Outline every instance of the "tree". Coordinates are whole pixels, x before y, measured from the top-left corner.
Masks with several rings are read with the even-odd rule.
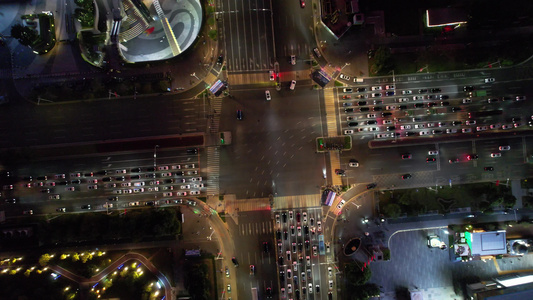
[[[370,268],[367,267],[362,270],[361,271],[361,267],[363,266],[363,263],[356,261],[352,263],[346,264],[345,269],[345,275],[347,282],[351,285],[362,285],[366,283],[370,278],[371,276],[371,272]]]
[[[50,255],[46,253],[47,254],[43,254],[39,259],[39,264],[43,267],[47,265],[51,258]]]
[[[29,46],[36,41],[39,37],[36,31],[28,27],[23,26],[20,24],[15,24],[11,29],[11,36],[15,38],[19,41],[19,43],[25,46]]]
[[[393,70],[393,62],[390,50],[389,48],[388,48],[381,47],[376,50],[373,58],[374,62],[372,66],[371,67],[372,73],[376,74],[377,75],[387,75],[389,72]]]
[[[397,204],[393,203],[389,203],[383,208],[383,212],[386,217],[392,218],[396,218],[400,216],[401,212],[401,207]]]

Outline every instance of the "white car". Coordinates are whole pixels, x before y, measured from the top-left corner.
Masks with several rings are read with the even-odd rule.
[[[265,92],[266,100],[269,101],[271,100],[271,96],[269,91],[267,89]]]
[[[382,87],[380,86],[375,86],[370,89],[373,91],[377,91],[382,90]]]
[[[203,188],[204,188],[204,184],[202,183],[198,184],[194,184],[193,187],[194,188],[198,188],[196,189]]]
[[[489,128],[486,126],[479,126],[475,129],[478,131],[485,131]]]
[[[164,192],[163,195],[163,197],[170,197],[174,194],[171,192]]]
[[[274,81],[275,79],[275,72],[271,70],[269,72],[270,77],[270,81]]]
[[[438,155],[439,151],[437,150],[430,150],[429,152],[428,150],[428,155]]]
[[[193,195],[199,195],[200,193],[200,191],[190,191],[190,193],[188,194]]]
[[[499,146],[499,150],[502,151],[508,151],[510,150],[510,146],[508,145],[504,145],[506,146]]]
[[[501,153],[491,153],[491,155],[489,155],[493,158],[496,158],[501,157]]]
[[[469,120],[465,121],[465,124],[468,125],[475,125],[476,123],[476,121],[474,120]]]
[[[121,194],[124,192],[121,190],[115,190],[114,193],[117,194]]]
[[[50,197],[49,195],[49,200],[59,200],[60,199],[60,195],[51,195]]]
[[[446,133],[450,134],[457,133],[457,129],[453,128],[452,129],[448,128],[447,130],[446,128]]]
[[[291,55],[290,58],[291,65],[295,65],[296,63],[296,57],[295,55]]]
[[[419,134],[420,136],[424,135],[428,135],[430,133],[427,131],[420,131]]]
[[[376,118],[376,114],[367,114],[367,118]]]
[[[370,131],[379,131],[381,130],[377,127],[372,127],[371,126]]]
[[[136,182],[135,181],[134,186],[139,187],[146,185],[145,184],[145,182]]]
[[[337,206],[337,209],[341,209],[345,203],[345,200],[341,200]]]
[[[399,98],[398,101],[400,103],[404,102],[408,102],[409,100],[409,98]]]
[[[359,163],[355,160],[351,160],[348,165],[350,166],[348,167],[359,167]],[[304,222],[306,222],[306,219],[304,219]]]
[[[415,101],[419,100],[423,100],[425,98],[422,96],[413,96],[413,100]]]
[[[384,124],[392,124],[392,120],[384,120],[383,119],[382,124],[386,125]]]
[[[411,125],[401,125],[400,128],[402,130],[410,130],[412,128]]]
[[[176,192],[176,195],[179,196],[187,196],[187,192]]]
[[[173,170],[177,169],[181,169],[181,166],[179,165],[174,165],[170,168]]]
[[[412,94],[412,90],[406,90],[402,91],[403,96],[404,95],[407,95]]]
[[[140,202],[138,201],[134,202],[129,202],[128,206],[129,205],[130,206],[139,206],[140,204]]]
[[[161,176],[164,177],[172,177],[172,173],[162,173]]]
[[[181,184],[180,189],[190,189],[191,186],[189,185],[182,185]]]
[[[384,133],[382,134],[378,134],[377,133],[376,138],[380,139],[381,138],[388,138],[393,136],[390,136],[394,134]]]
[[[393,85],[386,85],[385,88],[387,90],[394,90],[395,88],[395,86]]]
[[[290,86],[290,90],[294,90],[295,89],[296,81],[294,80],[292,80]]]
[[[191,169],[195,168],[195,164],[186,164],[185,166],[184,164],[184,169]]]
[[[468,98],[466,98],[462,100],[462,103],[465,104],[472,103],[472,100]]]
[[[386,106],[386,110],[394,110],[398,107],[395,106]]]
[[[344,80],[350,80],[350,77],[341,73],[339,77]]]
[[[414,127],[416,129],[420,129],[425,128],[425,124],[415,124]]]
[[[350,129],[348,130],[344,130],[344,134],[347,135],[353,134],[354,132],[355,131]]]
[[[495,82],[495,78],[487,78],[483,80],[485,81],[483,82],[487,83],[491,83]]]

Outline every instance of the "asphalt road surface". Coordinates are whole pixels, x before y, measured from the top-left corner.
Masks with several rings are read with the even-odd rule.
[[[318,94],[308,86],[298,86],[294,92],[283,90],[279,92],[271,89],[272,101],[265,101],[264,89],[232,91],[234,98],[223,101],[223,113],[221,117],[220,130],[233,130],[233,144],[221,149],[220,187],[223,193],[237,194],[237,198],[251,198],[266,197],[270,195],[301,195],[317,193],[317,187],[323,183],[322,171],[325,166],[324,155],[316,154],[314,144],[315,138],[322,135]],[[241,110],[243,114],[243,120],[236,120],[236,110]]]

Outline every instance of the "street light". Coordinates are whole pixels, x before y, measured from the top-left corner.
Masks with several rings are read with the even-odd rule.
[[[155,145],[154,148],[154,155],[153,153],[154,161],[154,171],[155,173],[156,163],[157,153],[157,149],[159,146],[160,145]]]

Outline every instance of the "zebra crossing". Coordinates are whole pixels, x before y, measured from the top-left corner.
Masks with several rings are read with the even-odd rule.
[[[261,234],[273,234],[273,226],[272,221],[262,221],[264,222],[250,223],[243,223],[238,226],[239,227],[238,231],[240,236],[255,236]]]
[[[211,108],[213,109],[213,116],[211,120],[210,129],[210,133],[218,133],[219,127],[220,116],[222,107],[222,98],[218,97],[216,97],[210,99]]]
[[[209,174],[209,177],[207,181],[207,190],[206,188],[207,195],[218,195],[219,191],[219,163],[220,159],[219,148],[220,147],[217,146],[213,147],[207,147],[207,174]]]

